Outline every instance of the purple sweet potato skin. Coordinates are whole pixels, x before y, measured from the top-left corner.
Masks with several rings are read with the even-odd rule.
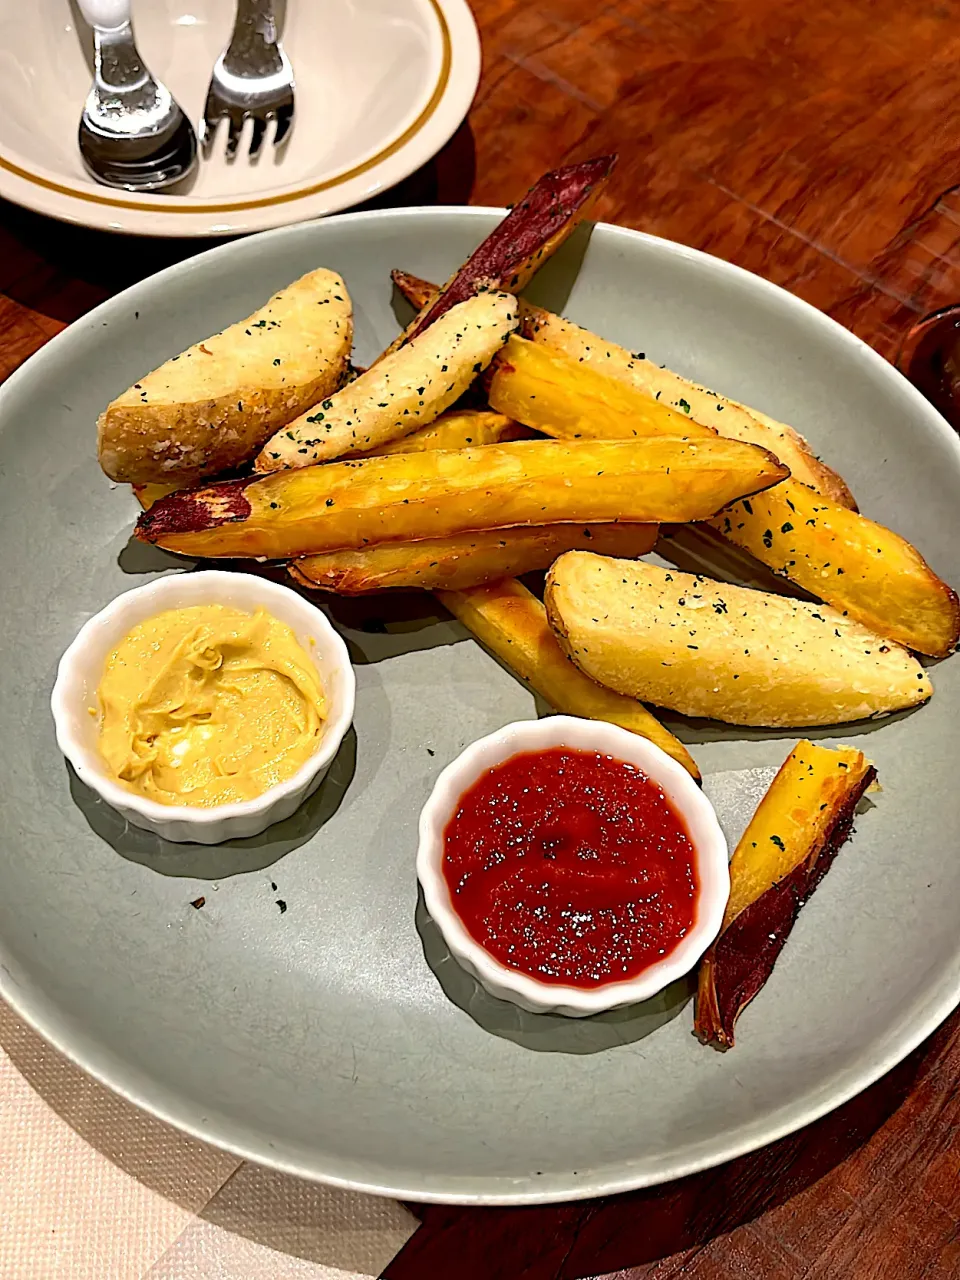
[[[701,1039],[726,1047],[733,1046],[735,1024],[741,1012],[759,992],[771,974],[799,912],[826,874],[839,850],[852,833],[856,805],[876,777],[875,769],[869,768],[858,787],[847,797],[812,865],[803,861],[787,876],[765,892],[735,918],[714,944],[709,954],[712,968],[714,1009],[697,1011],[697,1032]]]
[[[192,490],[178,491],[160,499],[139,517],[135,530],[137,538],[145,542],[154,542],[166,535],[188,532],[199,532],[248,518],[252,508],[243,490],[261,477],[251,476],[208,485]]]
[[[454,306],[483,290],[494,288],[508,290],[521,287],[527,280],[519,275],[532,258],[536,260],[557,237],[572,230],[578,220],[576,216],[597,188],[609,175],[616,161],[616,155],[602,157],[556,170],[544,175],[474,252],[451,283],[403,338],[407,343]]]

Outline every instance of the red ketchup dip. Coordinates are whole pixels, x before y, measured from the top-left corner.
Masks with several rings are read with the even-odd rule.
[[[683,820],[658,785],[634,765],[601,753],[561,747],[516,755],[486,771],[463,795],[444,832],[443,872],[455,911],[472,937],[495,959],[540,981],[586,988],[632,979],[670,954],[693,925],[698,891],[694,848]]]

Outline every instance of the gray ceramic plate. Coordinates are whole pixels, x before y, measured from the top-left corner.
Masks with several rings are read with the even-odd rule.
[[[814,1119],[878,1078],[934,1028],[960,998],[960,862],[955,851],[960,819],[960,661],[939,665],[933,703],[913,714],[825,738],[858,743],[875,759],[884,788],[800,920],[769,983],[739,1023],[737,1048],[723,1057],[694,1041],[686,987],[648,1005],[582,1022],[526,1014],[486,996],[450,961],[418,904],[414,870],[416,816],[437,772],[467,741],[536,710],[532,697],[425,597],[332,604],[331,612],[351,644],[359,678],[356,725],[321,791],[298,816],[260,838],[216,849],[165,845],[124,825],[70,777],[56,749],[47,703],[59,655],[84,621],[117,593],[181,563],[129,541],[136,508],[128,490],[109,486],[95,462],[95,417],[109,398],[162,359],[257,306],[271,291],[320,263],[342,271],[356,303],[358,359],[368,359],[397,332],[388,270],[397,265],[440,280],[496,222],[493,211],[432,209],[353,215],[268,233],[201,255],[116,297],[55,339],[0,391],[0,804],[0,990],[20,1013],[92,1074],[159,1116],[252,1159],[305,1176],[422,1200],[522,1202],[592,1195],[665,1180],[731,1158]],[[948,580],[960,581],[960,445],[943,422],[883,360],[813,309],[746,273],[678,246],[606,226],[568,246],[537,283],[537,296],[594,329],[798,426],[849,480],[865,510],[910,536]],[[732,839],[794,737],[681,724]]]

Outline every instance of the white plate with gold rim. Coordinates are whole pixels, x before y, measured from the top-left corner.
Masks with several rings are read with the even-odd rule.
[[[268,145],[256,163],[243,154],[228,164],[220,137],[214,153],[175,194],[132,193],[101,187],[85,172],[76,143],[79,115],[91,81],[91,36],[76,8],[65,0],[0,0],[0,196],[44,214],[99,229],[151,236],[228,236],[318,217],[356,205],[397,184],[429,160],[451,137],[468,111],[480,75],[480,44],[467,0],[289,0],[279,5],[284,43],[296,76],[296,113],[292,136],[278,152]],[[166,83],[196,126],[200,117],[213,64],[229,37],[234,17],[234,0],[133,0],[133,19],[138,46],[150,70]]]

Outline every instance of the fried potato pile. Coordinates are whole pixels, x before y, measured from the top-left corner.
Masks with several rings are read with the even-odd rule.
[[[793,427],[673,372],[518,295],[588,213],[610,177],[617,157],[606,156],[545,174],[442,286],[395,269],[392,281],[417,314],[359,374],[350,366],[354,322],[348,289],[336,271],[319,268],[277,293],[261,310],[170,359],[111,401],[99,419],[99,457],[107,476],[132,483],[143,508],[136,536],[184,556],[280,562],[296,586],[322,594],[360,595],[397,589],[431,591],[488,651],[559,712],[611,722],[649,739],[700,779],[688,748],[649,709],[752,727],[828,726],[909,711],[933,696],[931,679],[915,654],[941,659],[958,647],[959,598],[906,539],[860,511],[848,486]],[[851,831],[855,808],[876,774],[861,751],[800,742],[791,752],[737,847],[724,926],[701,966],[695,1030],[703,1041],[727,1049],[738,1017],[767,980],[798,913]],[[674,562],[684,547],[696,546],[696,575],[640,559],[655,549]],[[547,571],[543,602],[524,584],[517,577]],[[781,590],[754,590],[723,579],[758,580]]]

